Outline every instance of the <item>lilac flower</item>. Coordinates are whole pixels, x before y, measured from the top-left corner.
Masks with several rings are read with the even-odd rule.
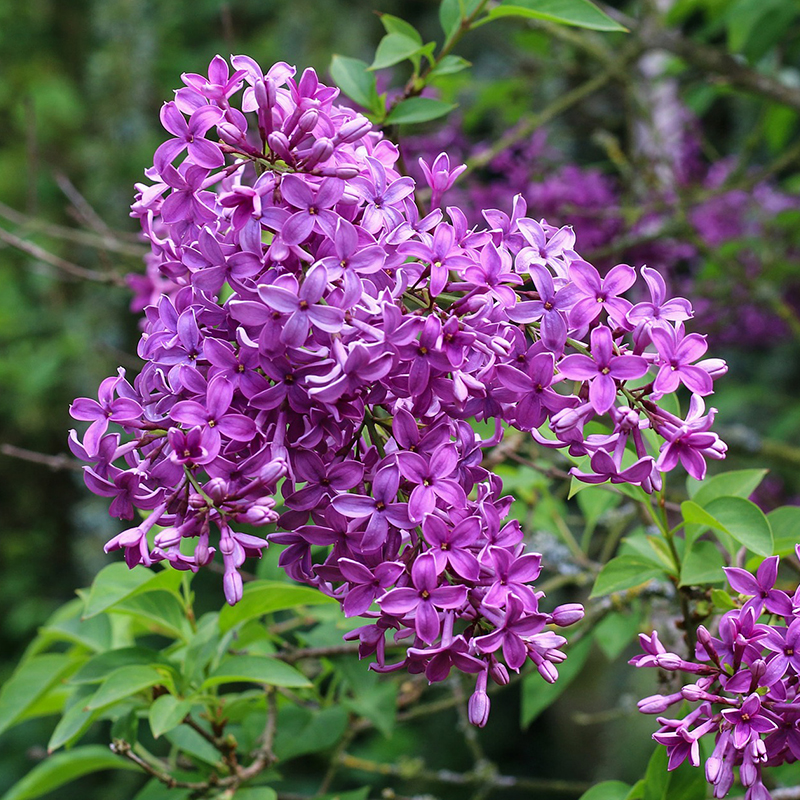
[[[747,606],[753,606],[756,615],[760,614],[765,606],[769,613],[787,616],[791,613],[792,604],[788,594],[774,588],[777,577],[779,556],[765,558],[759,566],[755,576],[743,569],[732,567],[724,567],[727,579],[732,588],[741,594],[751,596],[752,600],[748,601]]]
[[[710,375],[699,366],[691,366],[692,362],[697,361],[708,350],[704,337],[697,334],[682,335],[679,329],[668,327],[656,327],[649,333],[658,351],[658,364],[660,368],[654,383],[654,398],[675,391],[681,382],[693,393],[705,396],[712,392],[712,381]]]
[[[620,264],[611,269],[605,277],[601,279],[596,269],[586,262],[578,261],[570,264],[569,275],[580,291],[577,301],[570,311],[570,323],[575,327],[579,328],[592,322],[605,310],[608,314],[610,320],[618,327],[626,327],[626,315],[631,308],[631,303],[619,296],[634,284],[636,277],[635,271],[628,265]]]
[[[407,615],[413,612],[416,632],[423,641],[429,644],[435,641],[439,635],[441,627],[441,621],[438,609],[455,609],[462,605],[466,598],[466,587],[458,585],[440,585],[438,579],[433,559],[424,555],[417,558],[412,569],[412,580],[413,588],[396,588],[387,593],[380,601],[382,610],[391,614]]]
[[[323,266],[317,265],[306,274],[304,281],[297,292],[274,285],[259,285],[258,290],[259,296],[269,306],[279,312],[290,315],[283,328],[280,340],[291,347],[300,347],[305,343],[310,327],[329,333],[337,333],[341,328],[345,316],[340,309],[320,304],[327,282],[327,272]]]
[[[198,166],[210,169],[221,166],[224,162],[224,157],[218,145],[204,138],[207,131],[221,120],[223,114],[220,109],[212,106],[203,106],[193,112],[188,124],[174,102],[164,103],[161,112],[162,125],[176,138],[168,140],[157,149],[154,158],[154,165],[160,172],[184,150],[188,148],[189,158]]]
[[[639,356],[627,355],[613,355],[614,347],[611,331],[606,326],[598,326],[591,331],[591,357],[579,354],[566,356],[559,364],[561,374],[573,380],[590,381],[589,392],[589,400],[596,413],[603,414],[609,411],[613,405],[617,393],[616,380],[624,381],[641,377],[648,369],[647,361]]]

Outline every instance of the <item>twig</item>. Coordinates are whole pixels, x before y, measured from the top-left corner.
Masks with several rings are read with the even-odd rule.
[[[72,204],[75,209],[88,226],[99,233],[111,233],[108,225],[92,207],[65,174],[57,172],[54,177],[59,187]]]
[[[624,14],[613,8],[603,5],[603,11],[629,29],[646,49],[664,49],[678,56],[688,63],[705,71],[717,74],[733,86],[769,98],[789,107],[800,110],[800,91],[770,76],[751,69],[731,55],[719,49],[688,38],[673,30],[668,30],[654,24],[641,25],[639,21]]]
[[[37,245],[22,239],[0,227],[0,240],[11,246],[24,252],[76,278],[120,286],[126,286],[124,278],[114,273],[104,273],[82,267],[53,254]]]
[[[0,216],[12,223],[30,230],[37,231],[49,237],[74,242],[81,245],[142,258],[147,251],[146,247],[133,241],[126,241],[122,238],[125,234],[118,232],[110,232],[106,234],[100,234],[85,230],[72,228],[45,221],[19,212],[4,203],[0,203]]]
[[[175,778],[169,773],[160,770],[143,759],[132,751],[130,743],[121,739],[116,739],[109,745],[112,752],[125,758],[138,766],[149,775],[170,788],[183,788],[203,793],[209,790],[212,784],[208,781],[196,782],[182,781]]]
[[[388,764],[358,757],[345,753],[342,757],[342,764],[349,768],[386,776],[394,776],[406,779],[414,779],[461,786],[487,785],[494,789],[519,789],[529,791],[546,791],[554,793],[581,795],[592,785],[584,782],[508,776],[480,770],[461,773],[445,770],[428,770],[420,759],[398,764]]]
[[[45,454],[17,447],[16,446],[4,443],[0,445],[0,454],[34,463],[45,465],[54,471],[63,470],[69,470],[82,471],[83,466],[78,460],[64,454],[54,455]]]
[[[562,95],[540,111],[524,115],[519,123],[507,133],[499,138],[494,145],[467,159],[467,169],[459,176],[462,178],[474,171],[487,165],[499,154],[532,135],[536,130],[595,92],[613,79],[624,66],[640,54],[641,50],[639,45],[627,47],[621,55],[595,76]]]

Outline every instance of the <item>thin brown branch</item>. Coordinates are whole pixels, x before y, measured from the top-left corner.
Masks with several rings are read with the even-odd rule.
[[[27,230],[39,232],[49,237],[73,242],[77,244],[93,248],[142,258],[147,251],[145,246],[132,241],[127,241],[121,237],[128,235],[117,231],[110,231],[104,234],[60,225],[43,220],[39,218],[22,213],[0,202],[0,216],[15,225],[22,227]]]
[[[65,174],[58,172],[54,176],[57,184],[61,190],[71,203],[81,219],[92,229],[100,233],[109,233],[110,230],[107,224],[94,209],[78,190]]]
[[[213,785],[208,781],[196,782],[182,781],[175,778],[170,774],[155,767],[132,751],[131,744],[124,740],[117,739],[109,745],[112,752],[125,758],[140,767],[144,772],[170,788],[179,788],[188,789],[205,794]]]
[[[680,32],[663,28],[654,21],[650,20],[645,24],[610,7],[604,6],[606,13],[631,30],[633,34],[645,48],[667,50],[698,69],[715,74],[732,86],[765,97],[800,111],[800,90],[786,84],[774,77],[757,71],[747,66],[732,55],[718,48],[684,37]]]
[[[427,781],[452,785],[471,786],[487,785],[494,790],[513,789],[537,792],[544,791],[561,794],[580,795],[590,788],[591,784],[577,781],[556,780],[509,776],[498,774],[490,769],[483,770],[477,769],[469,772],[459,773],[448,770],[428,770],[420,758],[400,764],[389,764],[358,757],[345,753],[342,757],[342,763],[345,767],[375,774]]]
[[[114,273],[104,273],[82,267],[53,254],[41,247],[19,237],[0,227],[0,240],[13,247],[32,256],[37,259],[54,267],[75,278],[120,286],[126,286],[124,278]]]
[[[19,459],[46,466],[54,471],[63,470],[69,470],[82,471],[83,467],[80,461],[64,454],[52,455],[37,452],[17,447],[16,446],[4,443],[0,445],[0,454]]]

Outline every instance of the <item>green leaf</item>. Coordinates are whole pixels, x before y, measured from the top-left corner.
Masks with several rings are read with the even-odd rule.
[[[242,600],[234,606],[225,606],[219,614],[219,628],[223,633],[228,631],[240,623],[277,611],[292,609],[302,606],[328,604],[337,604],[336,600],[325,595],[313,588],[274,581],[261,580],[248,583],[244,588]]]
[[[243,682],[251,682],[276,686],[289,687],[308,687],[312,685],[305,676],[292,666],[276,659],[263,656],[240,655],[231,657],[222,662],[203,683],[201,687],[206,688],[224,683]]]
[[[155,572],[140,566],[131,571],[124,562],[116,562],[105,567],[98,573],[90,588],[86,602],[83,618],[88,619],[104,611],[124,599],[149,591],[164,590],[176,593],[181,582],[183,573],[172,569],[166,569],[159,572]]]
[[[641,619],[640,614],[636,612],[631,613],[611,612],[594,627],[593,636],[597,644],[609,660],[613,661],[634,639],[640,627]]]
[[[172,788],[162,783],[156,779],[151,779],[131,800],[188,800],[193,790]]]
[[[374,74],[368,71],[369,67],[366,63],[358,59],[338,55],[334,55],[331,62],[330,73],[337,86],[349,97],[364,108],[378,115],[382,114],[381,101],[376,90],[376,80]]]
[[[238,789],[235,794],[236,800],[277,800],[277,792],[271,787],[264,786],[260,787],[253,787]]]
[[[688,760],[671,772],[667,772],[667,758],[666,747],[658,746],[648,764],[644,781],[643,800],[705,800],[707,788],[704,770],[692,767]]]
[[[400,34],[416,42],[420,47],[424,44],[421,36],[414,26],[402,19],[387,13],[382,13],[378,16],[387,34],[395,33]]]
[[[639,556],[623,555],[610,560],[602,569],[598,575],[591,593],[590,598],[602,596],[615,592],[623,591],[647,582],[653,579],[665,577],[665,570],[653,561],[647,560]]]
[[[439,63],[433,68],[429,74],[429,78],[431,78],[458,73],[471,66],[471,62],[457,55],[447,55],[439,61]]]
[[[23,718],[27,710],[77,666],[77,662],[66,654],[46,654],[31,658],[21,664],[0,690],[0,735]]]
[[[460,25],[462,19],[466,18],[472,14],[480,4],[481,0],[442,0],[439,9],[439,21],[447,39],[454,35]]]
[[[629,785],[620,781],[613,780],[609,781],[604,781],[596,785],[591,788],[581,796],[580,800],[626,800],[631,788]]]
[[[221,753],[199,733],[186,725],[180,725],[165,734],[166,740],[183,752],[202,762],[213,766],[219,764],[221,760]]]
[[[186,617],[183,604],[177,597],[170,593],[163,591],[152,591],[145,594],[134,595],[116,603],[109,609],[110,613],[130,615],[138,622],[142,623],[149,630],[186,641],[190,639],[192,634],[191,627]]]
[[[487,16],[491,19],[510,16],[539,19],[584,28],[603,31],[624,31],[628,30],[615,21],[588,0],[503,0],[500,5],[490,10]]]
[[[700,540],[693,543],[684,558],[681,569],[680,586],[698,585],[714,583],[724,583],[725,577],[722,568],[726,564],[722,554],[713,542]]]
[[[151,706],[148,713],[148,718],[152,734],[156,738],[178,726],[191,710],[193,704],[191,700],[178,698],[170,694],[166,694],[158,697]]]
[[[380,732],[387,738],[391,737],[395,726],[397,710],[397,684],[387,681],[379,681],[362,691],[357,691],[355,697],[342,699],[342,705],[354,713],[371,721]],[[363,668],[363,663],[358,665]]]
[[[707,527],[713,527],[717,524],[717,520],[694,501],[689,500],[681,503],[681,513],[684,520],[687,524],[695,524]]]
[[[527,728],[539,715],[544,710],[551,705],[577,676],[587,660],[591,645],[591,637],[586,637],[573,646],[568,646],[567,659],[558,666],[559,679],[553,684],[546,682],[536,670],[523,677],[522,690],[521,717],[520,723],[523,728]]]
[[[286,760],[302,755],[326,750],[336,744],[344,733],[347,726],[347,713],[341,706],[331,706],[315,712],[303,707],[290,705],[282,707],[278,716],[275,752],[279,759]]]
[[[782,506],[769,513],[767,517],[774,535],[774,553],[781,556],[791,555],[795,549],[795,544],[800,542],[800,506]]]
[[[441,100],[424,97],[412,97],[397,104],[390,112],[385,120],[386,124],[406,124],[426,122],[443,116],[453,110],[456,106]]]
[[[50,757],[39,763],[23,778],[4,795],[0,800],[32,800],[84,775],[108,769],[119,769],[133,771],[140,771],[138,766],[112,753],[106,746],[90,745],[76,748],[66,753],[61,753]]]
[[[714,606],[723,611],[728,611],[737,608],[738,606],[728,592],[722,589],[715,588],[711,590],[711,599]]]
[[[81,667],[70,679],[70,683],[82,684],[87,683],[95,683],[105,679],[111,673],[124,666],[143,665],[156,665],[160,662],[165,665],[169,663],[162,654],[155,650],[142,647],[128,647],[108,651],[94,656],[84,663]]]
[[[407,59],[420,52],[423,46],[420,42],[401,33],[389,33],[382,38],[378,46],[373,62],[368,69],[373,71],[391,66]]]
[[[171,679],[165,670],[149,666],[137,665],[122,667],[110,674],[92,696],[86,708],[91,710],[103,708],[155,685],[163,684]]]
[[[112,632],[109,619],[104,616],[99,616],[89,619],[81,619],[84,604],[82,600],[76,598],[57,610],[39,631],[40,647],[45,646],[55,641],[64,641],[81,645],[96,652],[106,650],[111,647]]]
[[[687,487],[690,498],[699,505],[704,507],[714,499],[725,496],[731,496],[747,498],[753,493],[768,472],[766,469],[746,469],[726,472],[716,475],[701,482],[691,480],[687,482]]]
[[[763,512],[754,503],[741,497],[719,497],[706,505],[705,510],[716,520],[717,524],[713,526],[727,533],[754,553],[767,557],[772,555],[774,548],[773,536],[770,524]]]
[[[76,700],[65,712],[59,721],[47,745],[48,752],[52,752],[63,746],[71,744],[81,738],[101,712],[97,710],[86,710],[85,701],[92,692],[88,687],[79,687],[76,691]]]

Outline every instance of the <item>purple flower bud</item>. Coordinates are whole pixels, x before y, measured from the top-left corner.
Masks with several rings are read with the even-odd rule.
[[[573,604],[564,604],[555,608],[552,613],[552,623],[560,627],[567,627],[574,624],[582,619],[585,614],[585,610],[583,606],[579,604],[571,603]]]

